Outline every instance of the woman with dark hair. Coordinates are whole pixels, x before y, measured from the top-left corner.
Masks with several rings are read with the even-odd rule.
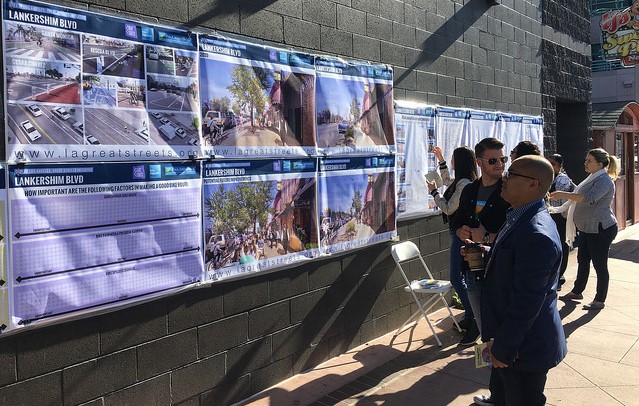
[[[557,290],[561,290],[561,286],[565,281],[564,274],[567,268],[570,247],[566,241],[566,223],[567,211],[561,211],[562,206],[566,201],[566,199],[549,199],[549,211],[557,226],[562,244],[562,261],[560,270],[560,274]],[[550,193],[557,191],[570,192],[574,191],[576,186],[567,174],[563,170],[563,157],[559,154],[553,154],[547,157],[553,168],[555,176],[552,184],[549,190]]]
[[[510,154],[510,158],[511,162],[518,158],[522,156],[528,155],[532,155],[541,156],[541,151],[537,145],[530,141],[522,141],[516,145],[513,149]]]
[[[597,275],[597,283],[595,299],[590,303],[583,306],[584,310],[604,309],[609,283],[609,276],[607,264],[610,246],[617,234],[617,221],[611,209],[611,205],[615,191],[614,180],[618,177],[619,167],[618,159],[600,148],[589,150],[584,163],[585,169],[590,175],[577,186],[574,192],[567,192],[555,191],[549,196],[553,199],[570,199],[565,205],[569,205],[566,227],[566,240],[570,245],[574,241],[575,231],[579,229],[580,237],[577,259],[578,263],[577,277],[572,290],[562,298],[569,300],[581,300],[587,283],[591,260]]]
[[[442,151],[438,146],[432,150],[439,162],[439,169],[443,183],[448,188],[441,197],[435,182],[426,180],[427,186],[436,203],[442,211],[445,223],[455,215],[459,206],[460,198],[463,189],[478,178],[475,155],[473,150],[465,146],[454,149],[451,165],[454,171],[455,177],[451,179]],[[459,250],[464,243],[457,236],[454,230],[449,230],[451,235],[450,258],[450,281],[457,292],[465,310],[464,319],[459,323],[462,328],[466,330],[470,328],[475,318],[466,291],[466,283],[462,275],[462,257]]]

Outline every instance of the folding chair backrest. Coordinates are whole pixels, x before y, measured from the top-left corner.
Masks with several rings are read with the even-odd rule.
[[[429,269],[424,261],[418,248],[412,241],[406,241],[401,243],[391,246],[391,253],[406,282],[410,285],[410,282],[402,267],[402,263],[411,260],[418,259],[424,269],[419,271],[421,275],[423,271],[426,271],[428,278],[433,279],[433,277]]]

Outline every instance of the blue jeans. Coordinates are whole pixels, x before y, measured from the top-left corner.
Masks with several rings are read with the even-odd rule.
[[[450,262],[450,273],[449,280],[457,293],[465,310],[465,314],[464,318],[473,319],[475,314],[468,297],[466,282],[462,272],[462,257],[460,253],[460,249],[463,243],[451,230]]]
[[[578,264],[577,275],[572,292],[580,294],[585,290],[590,270],[590,262],[592,261],[597,277],[597,283],[595,301],[605,302],[609,284],[608,259],[610,246],[617,234],[617,223],[605,229],[599,224],[599,233],[581,233],[581,238],[577,255]]]

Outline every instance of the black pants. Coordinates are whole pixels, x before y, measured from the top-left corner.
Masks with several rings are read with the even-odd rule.
[[[570,250],[570,246],[566,242],[566,219],[560,213],[556,213],[551,215],[552,219],[555,221],[560,238],[562,246],[562,259],[559,276],[561,278],[564,274],[567,268]]]
[[[617,223],[604,230],[600,224],[598,233],[585,233],[581,232],[578,254],[578,265],[577,276],[572,292],[580,294],[585,290],[590,270],[590,262],[592,261],[597,277],[597,284],[595,301],[605,302],[607,295],[609,280],[609,275],[607,263],[611,244],[617,234]]]
[[[491,398],[494,402],[495,406],[545,406],[546,398],[543,392],[546,383],[547,371],[542,372],[520,371],[510,367],[508,368],[492,368],[489,387],[491,394]]]

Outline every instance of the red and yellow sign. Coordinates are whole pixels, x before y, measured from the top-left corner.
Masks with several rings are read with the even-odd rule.
[[[633,4],[629,7],[623,10],[612,10],[603,14],[601,19],[600,26],[603,32],[603,40],[602,47],[606,59],[611,60],[621,60],[624,67],[633,66],[639,62],[639,0],[634,0]]]

